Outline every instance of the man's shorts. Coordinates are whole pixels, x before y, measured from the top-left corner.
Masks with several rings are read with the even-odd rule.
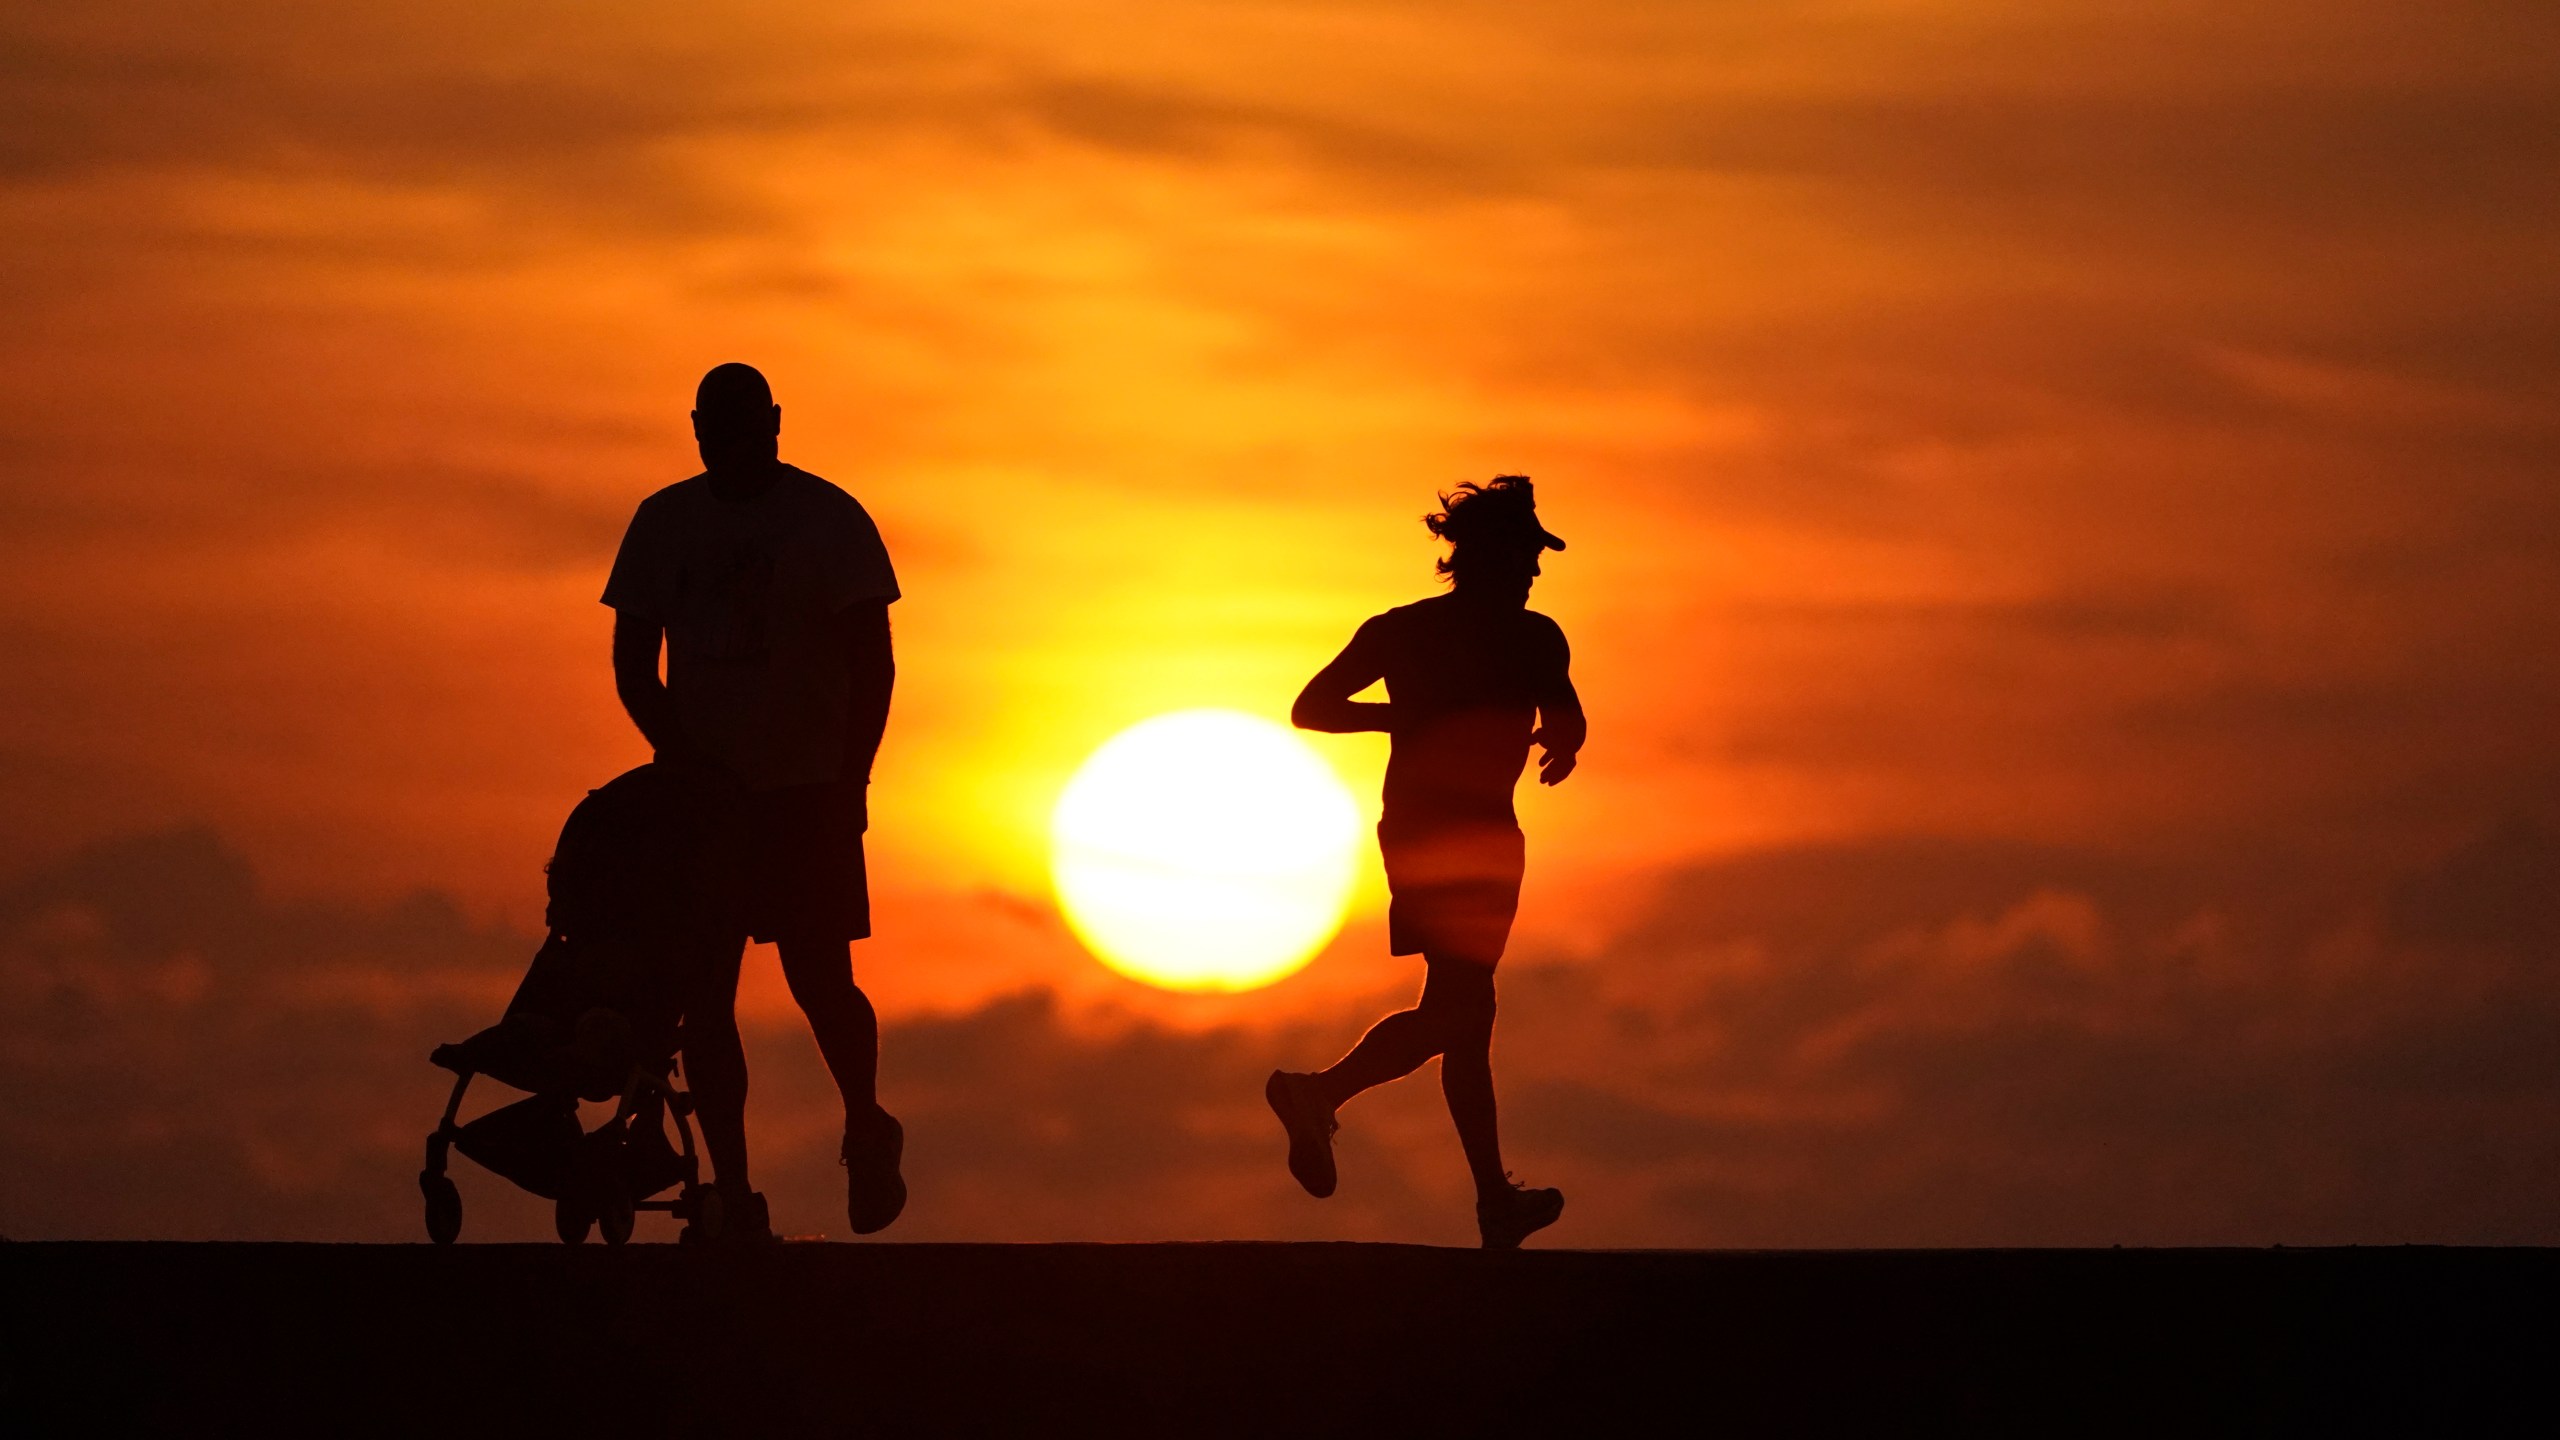
[[[755,793],[747,796],[747,916],[752,938],[760,943],[784,939],[836,942],[867,938],[871,933],[862,827],[864,822],[862,794],[837,784],[818,784]]]
[[[1422,954],[1436,960],[1464,959],[1493,969],[1501,957],[1516,913],[1525,864],[1525,841],[1517,824],[1500,822],[1403,822],[1391,820],[1380,823],[1378,834],[1391,894],[1389,917],[1391,954]]]

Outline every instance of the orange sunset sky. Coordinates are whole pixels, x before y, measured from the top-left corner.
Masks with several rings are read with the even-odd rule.
[[[1242,998],[1164,996],[1107,973],[1066,936],[1045,886],[1047,810],[1082,757],[1137,719],[1202,704],[1276,716],[1363,616],[1434,589],[1422,512],[1454,481],[1523,470],[1565,537],[1533,601],[1569,632],[1594,737],[1571,784],[1522,796],[1531,866],[1496,1054],[1515,1169],[1575,1196],[1556,1243],[1754,1245],[2560,1240],[2560,265],[2560,11],[2519,0],[2088,4],[1897,0],[1641,4],[246,4],[0,8],[0,1087],[0,1234],[411,1238],[416,1152],[443,1090],[424,1052],[492,1020],[539,936],[542,861],[570,803],[646,753],[613,699],[598,590],[633,504],[696,468],[683,412],[708,364],[756,362],[784,405],[783,455],[861,497],[899,565],[899,694],[872,804],[877,936],[856,960],[888,1023],[882,1094],[910,1127],[908,1238],[1466,1237],[1463,1169],[1424,1081],[1346,1112],[1344,1193],[1321,1207],[1292,1188],[1256,1087],[1270,1065],[1328,1059],[1419,975],[1385,953],[1374,873],[1341,939],[1300,976]],[[783,1229],[841,1228],[830,1091],[763,951],[747,979],[759,1159]],[[472,1237],[546,1234],[542,1205],[490,1181],[469,1192]],[[1316,742],[1373,804],[1382,738]]]

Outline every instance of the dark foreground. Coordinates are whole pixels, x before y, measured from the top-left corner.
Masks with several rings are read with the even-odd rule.
[[[706,1255],[669,1246],[599,1247],[0,1244],[0,1428],[16,1434],[292,1432],[599,1435],[1104,1431],[1131,1434],[1798,1432],[1964,1419],[1980,1427],[2076,1434],[2247,1431],[2549,1432],[2560,1252],[2456,1250],[1487,1254],[1389,1246],[1240,1244],[1141,1246],[791,1246],[751,1255]]]

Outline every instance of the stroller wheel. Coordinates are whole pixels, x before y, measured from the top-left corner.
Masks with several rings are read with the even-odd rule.
[[[591,1222],[598,1228],[607,1244],[618,1246],[628,1241],[635,1221],[635,1200],[626,1171],[623,1137],[618,1125],[607,1125],[585,1135],[571,1158],[556,1217],[562,1238],[570,1243],[582,1243]]]
[[[587,1239],[593,1218],[569,1194],[565,1194],[555,1203],[555,1229],[562,1243],[572,1245],[583,1244]]]
[[[608,1246],[622,1246],[631,1239],[636,1218],[635,1204],[627,1189],[617,1187],[607,1192],[597,1219],[597,1228]]]
[[[462,1223],[462,1203],[457,1188],[450,1178],[442,1174],[422,1171],[418,1179],[425,1203],[425,1223],[430,1240],[437,1245],[450,1245],[458,1238]]]

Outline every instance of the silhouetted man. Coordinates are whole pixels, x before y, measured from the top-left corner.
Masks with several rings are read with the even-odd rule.
[[[650,495],[634,514],[602,600],[616,611],[613,660],[619,698],[662,762],[711,764],[735,779],[747,796],[748,937],[775,943],[790,991],[807,1017],[846,1107],[843,1149],[851,1229],[865,1235],[890,1225],[905,1204],[901,1126],[875,1100],[878,1036],[875,1010],[853,980],[849,943],[871,933],[863,848],[870,774],[889,711],[895,672],[887,607],[900,593],[882,538],[861,505],[837,486],[777,459],[781,412],[760,372],[734,362],[711,369],[699,384],[692,422],[705,472]],[[748,1076],[733,1013],[739,961],[733,954],[714,986],[684,1017],[683,1052],[730,1234],[769,1236],[766,1202],[750,1188],[743,1118]]]
[[[1265,1095],[1289,1136],[1289,1170],[1313,1196],[1328,1197],[1337,1184],[1332,1142],[1339,1106],[1367,1088],[1407,1075],[1438,1055],[1444,1094],[1475,1182],[1480,1233],[1485,1248],[1510,1249],[1561,1215],[1561,1192],[1515,1185],[1501,1161],[1490,1053],[1495,1014],[1494,974],[1516,912],[1525,854],[1511,795],[1533,743],[1541,746],[1540,781],[1557,785],[1571,774],[1587,732],[1561,628],[1525,606],[1544,551],[1565,545],[1538,523],[1529,479],[1503,475],[1484,485],[1462,484],[1424,523],[1452,546],[1437,568],[1453,582],[1450,593],[1388,611],[1363,623],[1346,649],[1307,684],[1292,712],[1298,727],[1334,733],[1384,731],[1392,737],[1379,837],[1392,897],[1389,921],[1392,954],[1422,954],[1427,974],[1418,1005],[1378,1022],[1346,1057],[1317,1074],[1274,1071]],[[1352,697],[1379,680],[1387,687],[1386,703],[1356,702]]]

